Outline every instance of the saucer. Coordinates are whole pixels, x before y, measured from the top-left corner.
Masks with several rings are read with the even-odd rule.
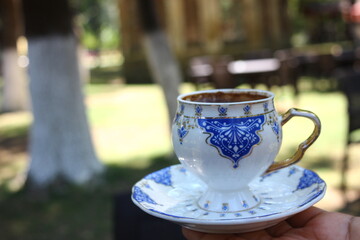
[[[132,191],[132,199],[135,204],[148,214],[179,224],[187,228],[202,232],[217,233],[236,233],[253,231],[263,229],[274,225],[285,219],[310,207],[323,198],[326,190],[326,184],[317,174],[310,170],[294,165],[262,176],[254,180],[250,185],[252,191],[261,198],[260,204],[253,208],[244,211],[236,212],[211,212],[199,207],[196,201],[206,189],[206,185],[198,178],[179,164],[168,167],[152,173],[146,176],[134,185]]]

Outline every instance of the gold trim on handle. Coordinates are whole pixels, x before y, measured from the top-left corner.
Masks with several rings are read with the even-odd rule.
[[[309,111],[294,108],[290,108],[286,113],[282,115],[281,126],[282,126],[288,122],[291,118],[295,116],[308,118],[313,121],[314,125],[314,129],[311,135],[303,142],[299,145],[297,150],[293,156],[292,157],[280,162],[276,162],[271,165],[267,170],[266,173],[269,173],[274,171],[291,165],[296,163],[301,160],[301,159],[304,155],[305,151],[312,145],[319,136],[321,131],[321,123],[318,117],[313,113]]]

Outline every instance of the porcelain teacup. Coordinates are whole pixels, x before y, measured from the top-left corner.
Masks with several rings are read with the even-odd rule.
[[[292,108],[282,115],[277,112],[274,105],[274,92],[251,89],[216,89],[189,93],[178,96],[178,109],[172,125],[172,139],[175,152],[180,162],[191,172],[204,181],[208,188],[198,201],[199,207],[209,211],[220,212],[236,212],[248,210],[255,207],[261,203],[261,196],[254,195],[249,186],[250,182],[265,173],[269,173],[278,169],[286,167],[297,162],[303,157],[304,153],[317,138],[320,134],[321,124],[319,119],[313,112]],[[282,142],[282,126],[294,116],[309,118],[314,124],[314,129],[309,138],[300,144],[295,154],[289,159],[274,163]]]

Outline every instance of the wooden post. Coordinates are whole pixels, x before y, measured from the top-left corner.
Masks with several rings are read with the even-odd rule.
[[[122,51],[125,58],[130,57],[136,55],[136,51],[142,49],[140,40],[141,34],[140,26],[137,8],[137,1],[118,0],[119,13],[120,17],[122,38],[121,40],[122,44]]]
[[[271,0],[264,0],[266,1],[262,1],[261,16],[261,21],[264,23],[268,23],[266,24],[262,24],[263,37],[267,39],[267,40],[268,41],[264,42],[264,46],[268,48],[269,47],[273,44],[272,33],[272,29],[273,28],[269,27],[271,20],[270,7],[269,7]]]
[[[200,21],[200,30],[202,34],[202,41],[204,44],[206,52],[214,54],[219,52],[222,48],[221,25],[221,13],[219,3],[220,5],[220,0],[198,0],[198,6]]]
[[[166,10],[165,11],[166,15],[167,27],[167,32],[172,48],[178,55],[185,52],[186,44],[184,26],[184,1],[182,0],[166,0],[165,2],[165,6]]]
[[[280,4],[279,0],[270,0],[269,3],[269,12],[270,20],[268,24],[271,26],[271,40],[272,38],[273,47],[279,47],[281,43],[281,38],[280,19],[280,11],[279,13]]]
[[[260,14],[261,12],[260,10],[261,6],[258,0],[243,0],[242,3],[242,8],[243,20],[245,29],[246,41],[249,45],[249,47],[254,48],[261,46],[263,41],[263,34],[261,26],[261,18]],[[265,23],[263,24],[267,24],[269,23]]]
[[[288,11],[288,0],[278,0],[279,2],[279,7],[278,5],[279,11],[279,17],[280,29],[281,29],[280,33],[281,37],[281,41],[282,47],[289,47],[290,45],[291,25],[291,23]]]
[[[184,12],[186,13],[186,17],[184,17],[184,22],[185,26],[184,29],[186,37],[186,41],[188,46],[194,44],[201,42],[200,41],[199,26],[199,12],[197,2],[196,2],[192,0],[183,0],[184,2]]]

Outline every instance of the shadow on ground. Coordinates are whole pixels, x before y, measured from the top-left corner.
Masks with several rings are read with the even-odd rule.
[[[135,227],[150,230],[145,226],[150,226],[154,227],[158,226],[154,220],[148,218],[146,214],[137,209],[130,200],[130,191],[133,184],[147,174],[164,167],[177,163],[174,159],[167,156],[160,156],[152,159],[150,166],[145,169],[139,169],[121,166],[113,164],[107,166],[107,170],[100,182],[94,185],[84,187],[68,186],[61,186],[46,193],[40,192],[31,192],[24,190],[16,192],[12,192],[4,185],[0,187],[0,230],[2,239],[20,240],[65,239],[115,239],[114,233],[115,225],[115,207],[117,202],[122,201],[121,208],[127,210],[127,215],[136,217]],[[123,223],[119,223],[119,218],[116,223],[117,234],[119,235],[124,227],[129,227],[129,222],[122,219]],[[179,235],[180,227],[172,224],[166,227],[178,233],[171,233]],[[152,239],[150,235],[143,234],[137,238],[129,238],[133,240]],[[164,239],[183,239],[179,238],[166,236]],[[144,224],[140,226],[140,219]],[[162,238],[153,238],[160,240]],[[164,222],[159,225],[163,226]]]

